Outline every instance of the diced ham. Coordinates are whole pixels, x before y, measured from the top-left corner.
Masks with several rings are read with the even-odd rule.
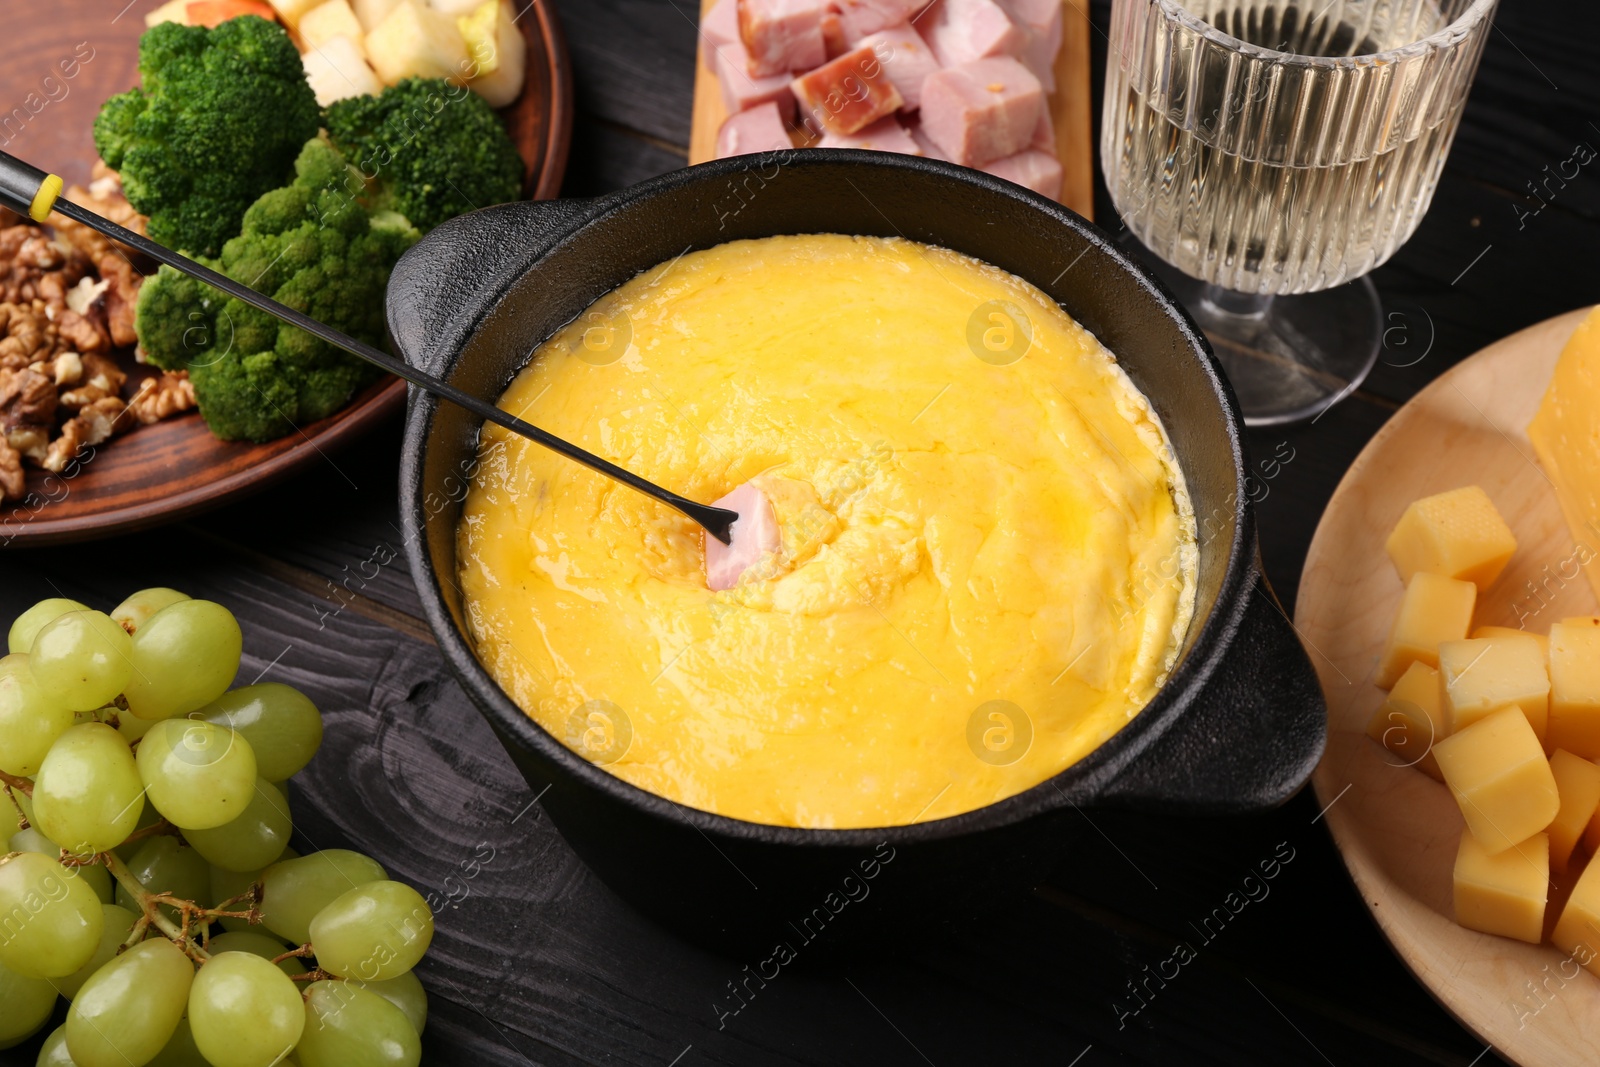
[[[854,134],[844,135],[830,133],[823,136],[815,146],[821,148],[843,148],[877,150],[912,155],[921,155],[922,151],[918,143],[893,115],[881,119]]]
[[[827,58],[822,31],[822,20],[827,0],[736,0],[741,41],[749,55],[749,74],[761,77],[808,70],[825,62]]]
[[[924,40],[910,24],[902,24],[861,38],[859,46],[871,48],[882,63],[887,77],[900,92],[905,110],[912,111],[920,107],[922,84],[928,75],[939,69],[939,64]]]
[[[831,60],[851,50],[851,42],[840,17],[837,12],[829,11],[822,16],[822,28],[826,57]]]
[[[883,64],[870,47],[860,47],[794,79],[791,88],[800,105],[802,122],[819,133],[853,134],[899,108],[904,103],[899,91],[888,77]]]
[[[920,155],[945,161],[950,161],[948,155],[931,140],[923,129],[920,119],[914,119],[907,127],[909,133],[920,150]]]
[[[794,97],[790,87],[790,79],[785,75],[757,78],[752,78],[747,69],[747,54],[741,42],[735,41],[718,48],[714,68],[723,97],[726,112],[733,114],[769,102],[776,104],[782,117],[786,120],[794,115]]]
[[[737,7],[737,0],[720,0],[699,23],[699,34],[702,57],[708,68],[716,70],[716,52],[723,46],[740,41]]]
[[[980,168],[988,173],[1023,186],[1052,199],[1060,200],[1063,178],[1063,169],[1058,157],[1052,153],[1030,148],[1016,154],[992,161]]]
[[[717,142],[717,158],[770,151],[785,150],[794,147],[786,125],[777,103],[770,102],[732,114],[725,120],[719,131]]]
[[[1054,66],[1063,40],[1063,0],[998,0],[1022,32],[1022,43],[1016,55],[1038,77],[1047,92],[1055,91]]]
[[[831,0],[831,5],[837,12],[850,43],[855,43],[866,35],[907,22],[914,15],[927,5],[927,0]]]
[[[1032,137],[1029,143],[1029,147],[1057,155],[1057,147],[1053,119],[1047,102],[1039,110],[1039,118]]]
[[[1024,44],[1024,34],[995,0],[937,0],[920,18],[916,24],[942,66],[950,67],[981,58],[1019,54]]]
[[[781,535],[771,503],[765,495],[751,483],[745,483],[715,502],[713,506],[736,511],[740,517],[732,525],[730,532],[731,543],[726,545],[708,533],[705,537],[705,562],[708,587],[715,592],[736,587],[740,578],[766,554],[778,551],[781,545]]]
[[[1033,139],[1044,104],[1041,82],[1019,61],[1009,56],[973,61],[932,73],[923,85],[921,115],[925,132],[955,163],[979,167],[1025,149]]]

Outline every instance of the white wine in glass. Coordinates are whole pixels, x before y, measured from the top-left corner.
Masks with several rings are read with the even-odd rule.
[[[1208,335],[1238,394],[1248,424],[1271,424],[1314,416],[1356,387],[1376,361],[1382,334],[1381,310],[1368,274],[1408,240],[1428,208],[1475,72],[1496,0],[1287,2],[1274,0],[1114,0],[1102,134],[1102,163],[1110,193],[1127,228],[1168,268],[1160,271]]]

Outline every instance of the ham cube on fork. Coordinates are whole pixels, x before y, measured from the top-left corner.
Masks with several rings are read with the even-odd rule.
[[[883,64],[871,46],[861,46],[793,80],[791,87],[801,109],[801,121],[817,133],[850,135],[894,112],[904,104],[902,95],[889,78]]]
[[[747,482],[714,502],[713,506],[734,511],[739,515],[730,528],[730,543],[726,545],[708,533],[705,537],[705,563],[708,587],[715,592],[735,587],[748,570],[768,554],[777,551],[781,544],[781,536],[774,510],[770,501],[754,484]]]

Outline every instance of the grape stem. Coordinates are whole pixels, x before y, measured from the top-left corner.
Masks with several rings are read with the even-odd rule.
[[[125,839],[123,844],[142,840],[157,835],[164,835],[179,836],[180,832],[178,828],[169,821],[163,818],[157,822],[134,832]]]
[[[288,959],[298,957],[310,957],[315,955],[313,947],[309,942],[294,949],[289,950],[276,957],[271,960],[272,963],[276,964]]]
[[[28,779],[15,776],[0,771],[0,784],[4,785],[8,793],[13,790],[19,791],[30,798],[33,796],[33,783]]]
[[[100,858],[112,875],[140,907],[142,914],[134,930],[142,935],[141,924],[146,928],[153,925],[196,962],[202,963],[209,958],[209,953],[189,936],[189,927],[192,914],[201,910],[193,902],[179,899],[165,893],[151,893],[132,873],[121,858],[113,852],[100,853]],[[163,903],[178,908],[183,921],[180,927],[158,909]]]

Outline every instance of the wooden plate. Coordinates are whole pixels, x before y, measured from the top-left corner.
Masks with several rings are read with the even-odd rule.
[[[1090,21],[1086,0],[1064,0],[1063,44],[1055,62],[1056,91],[1049,96],[1059,156],[1064,167],[1062,203],[1089,220],[1093,218],[1093,156],[1090,76]],[[716,77],[704,61],[703,49],[698,51],[689,159],[691,165],[715,159],[717,134],[727,116]],[[701,0],[702,19],[716,0]]]
[[[1518,540],[1518,552],[1501,578],[1479,598],[1475,624],[1525,625],[1541,633],[1561,617],[1594,612],[1596,599],[1574,560],[1577,547],[1525,433],[1550,379],[1559,351],[1588,308],[1532,326],[1485,349],[1441,376],[1396,414],[1361,453],[1334,494],[1309,549],[1295,619],[1316,663],[1328,701],[1330,730],[1327,752],[1312,780],[1327,822],[1362,897],[1398,954],[1444,1007],[1508,1059],[1524,1065],[1589,1062],[1600,1045],[1600,980],[1589,974],[1561,975],[1563,952],[1462,929],[1453,922],[1451,876],[1463,819],[1445,787],[1399,761],[1364,735],[1384,695],[1371,681],[1403,588],[1383,544],[1406,505],[1421,496],[1468,484],[1482,485],[1511,526]],[[1546,928],[1560,902],[1553,898]]]
[[[172,521],[221,504],[327,458],[339,445],[400,410],[406,394],[404,383],[387,378],[363,391],[342,411],[280,440],[258,445],[217,441],[196,413],[138,429],[82,455],[70,479],[29,470],[27,498],[0,507],[0,548],[91,539]],[[48,18],[17,19],[8,29],[7,60],[0,64],[0,149],[61,174],[70,183],[87,183],[95,157],[91,124],[105,98],[137,84],[137,43],[147,14],[160,0],[53,0]],[[573,111],[571,72],[565,43],[551,3],[519,0],[519,24],[527,41],[527,87],[519,99],[501,112],[526,164],[525,192],[535,199],[556,196],[565,170]]]

